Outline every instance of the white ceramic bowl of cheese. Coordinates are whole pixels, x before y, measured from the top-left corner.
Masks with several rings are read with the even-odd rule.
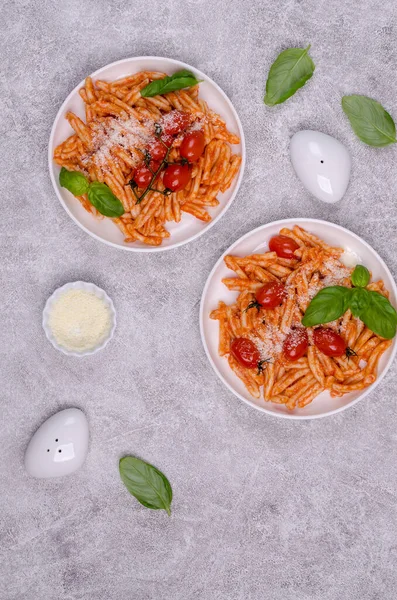
[[[43,312],[42,324],[47,338],[53,346],[55,348],[64,354],[71,356],[81,357],[91,355],[103,349],[112,338],[117,324],[116,317],[116,311],[113,302],[109,297],[104,290],[92,283],[80,281],[68,283],[57,289],[48,299],[45,305]],[[109,311],[110,319],[110,326],[107,335],[101,339],[99,343],[94,347],[80,352],[68,349],[58,343],[50,326],[49,321],[51,312],[55,302],[64,294],[70,290],[83,290],[94,295],[102,301]]]

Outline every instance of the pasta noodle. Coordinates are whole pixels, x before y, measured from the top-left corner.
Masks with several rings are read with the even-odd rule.
[[[231,185],[240,168],[242,157],[232,153],[230,145],[239,143],[241,139],[228,131],[224,122],[199,96],[199,86],[147,98],[142,97],[140,91],[152,81],[165,77],[164,73],[143,71],[112,82],[99,81],[93,82],[89,76],[79,93],[85,105],[86,123],[70,111],[65,115],[75,133],[55,148],[54,157],[56,163],[71,171],[80,171],[91,181],[97,181],[107,184],[113,193],[121,202],[125,211],[124,215],[113,220],[123,233],[128,244],[138,240],[146,244],[158,246],[169,234],[165,226],[170,221],[179,222],[183,213],[187,213],[204,222],[212,220],[208,209],[219,204],[217,195],[226,191]],[[163,193],[165,189],[161,176],[156,182],[156,190],[150,190],[142,201],[138,203],[130,184],[134,171],[142,162],[145,150],[155,138],[155,125],[172,118],[176,110],[188,114],[191,121],[187,131],[203,130],[205,142],[203,155],[193,167],[190,181],[186,188],[168,195]],[[181,161],[179,150],[185,131],[174,138],[169,160],[175,162]],[[87,195],[77,197],[86,210],[96,216],[102,218],[89,201]]]
[[[382,355],[390,346],[392,341],[383,339],[370,330],[348,310],[342,317],[325,325],[343,337],[349,351],[346,356],[332,357],[326,355],[313,344],[313,328],[306,328],[309,344],[304,355],[296,361],[288,360],[283,352],[283,345],[290,332],[302,330],[301,320],[310,301],[322,288],[334,285],[351,287],[350,275],[352,271],[339,260],[344,249],[331,247],[319,238],[295,225],[292,230],[285,228],[280,231],[281,235],[291,238],[298,246],[294,253],[295,259],[279,258],[275,252],[266,252],[243,257],[229,255],[224,258],[227,267],[235,273],[234,277],[227,277],[222,280],[228,289],[239,292],[236,302],[229,306],[222,302],[210,314],[211,318],[219,321],[219,355],[227,357],[230,366],[254,398],[285,405],[290,410],[305,407],[324,390],[329,390],[331,397],[339,397],[349,392],[366,388],[376,380],[378,363]],[[255,291],[271,280],[281,282],[285,287],[286,295],[281,305],[268,310],[255,303]],[[248,368],[239,363],[231,352],[231,343],[241,336],[253,342],[260,355],[259,368]],[[370,284],[367,288],[388,296],[382,280]]]

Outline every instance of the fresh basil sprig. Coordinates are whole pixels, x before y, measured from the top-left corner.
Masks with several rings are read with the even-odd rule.
[[[161,79],[154,80],[141,90],[141,97],[151,97],[164,94],[193,86],[201,82],[197,79],[193,73],[187,70],[180,70],[171,76],[167,76]]]
[[[76,196],[80,196],[86,193],[89,201],[102,215],[113,218],[122,216],[125,211],[121,201],[115,196],[107,185],[97,181],[90,183],[82,173],[75,171],[69,171],[62,167],[59,178],[60,184]]]
[[[365,266],[361,265],[356,265],[351,275],[351,279],[353,286],[358,287],[365,287],[369,284],[370,278],[370,272]]]
[[[270,107],[283,102],[290,97],[311,78],[315,70],[315,66],[308,53],[310,45],[306,48],[292,48],[282,51],[270,68],[268,78],[266,84],[266,93],[264,99],[264,103]]]
[[[352,288],[344,288],[340,286],[331,286],[320,290],[310,303],[302,320],[302,324],[307,327],[311,327],[330,322],[339,318],[350,308],[354,316],[360,318],[368,328],[381,337],[387,339],[391,339],[396,335],[397,323],[397,312],[386,297],[375,291],[371,291],[362,287]]]
[[[81,173],[77,171],[69,171],[62,166],[59,177],[59,182],[61,186],[67,189],[76,196],[80,196],[88,191],[89,183],[86,177]]]
[[[163,473],[149,463],[135,457],[127,456],[119,460],[119,467],[120,477],[130,493],[144,506],[151,509],[164,509],[169,516],[171,514],[172,490],[170,483]]]
[[[396,137],[396,129],[395,124],[391,116],[383,107],[380,103],[368,97],[360,95],[350,95],[342,97],[342,107],[349,120],[353,130],[360,140],[371,146],[382,147],[397,142]]]

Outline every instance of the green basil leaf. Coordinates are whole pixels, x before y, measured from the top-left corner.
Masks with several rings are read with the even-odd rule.
[[[386,339],[391,339],[396,335],[397,321],[397,313],[396,311],[387,298],[375,291],[367,291],[369,298],[369,303],[366,309],[361,313],[360,318],[368,328],[378,335]]]
[[[283,102],[290,97],[311,78],[315,69],[315,65],[308,54],[310,48],[310,44],[307,48],[291,48],[281,52],[275,61],[271,66],[266,84],[266,93],[264,99],[264,103],[270,107]]]
[[[367,286],[370,280],[370,272],[365,266],[361,265],[357,265],[352,273],[351,278],[352,283],[355,287],[359,287],[363,288]]]
[[[349,307],[351,311],[355,317],[361,317],[361,315],[367,308],[370,302],[370,292],[362,287],[357,287],[352,290],[350,299],[349,303]]]
[[[341,286],[331,286],[320,290],[310,303],[302,320],[302,324],[306,327],[311,327],[316,325],[328,323],[342,316],[348,308],[352,289]]]
[[[125,211],[121,202],[112,192],[106,184],[97,181],[90,183],[88,190],[88,199],[98,211],[105,216],[114,218],[122,216]]]
[[[67,189],[76,196],[80,196],[87,192],[89,185],[87,178],[81,173],[77,171],[69,171],[62,166],[59,177],[59,182],[61,186]]]
[[[396,142],[396,131],[395,124],[391,116],[382,106],[379,102],[365,96],[357,95],[350,95],[342,97],[342,107],[349,120],[353,130],[360,140],[371,146],[382,147]]]
[[[171,515],[172,489],[170,483],[163,473],[148,463],[135,457],[127,456],[119,460],[119,467],[120,477],[130,493],[144,506],[151,509],[162,509],[166,510],[167,514]]]
[[[165,94],[174,91],[193,86],[199,83],[202,80],[197,80],[193,73],[187,70],[182,70],[175,73],[171,76],[167,76],[162,79],[154,80],[141,90],[141,97],[152,97],[158,95]]]

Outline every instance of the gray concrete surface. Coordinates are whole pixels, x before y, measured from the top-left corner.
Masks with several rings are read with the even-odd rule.
[[[259,414],[229,394],[212,371],[201,344],[198,323],[199,300],[206,277],[215,260],[231,242],[258,225],[287,216],[309,216],[327,219],[352,229],[375,247],[397,276],[396,209],[396,148],[373,150],[357,141],[342,113],[339,100],[344,93],[366,93],[378,99],[397,117],[396,48],[396,3],[308,0],[231,2],[203,0],[86,1],[16,0],[3,3],[0,25],[1,79],[0,143],[2,168],[1,226],[1,484],[0,598],[6,600],[391,600],[397,597],[397,555],[396,364],[372,396],[342,414],[325,420],[291,423]],[[51,125],[62,100],[85,75],[123,56],[165,55],[188,62],[212,76],[231,98],[242,119],[247,139],[247,170],[235,204],[209,234],[181,249],[157,255],[131,255],[106,247],[87,236],[67,216],[55,196],[47,173],[46,152]],[[119,323],[116,337],[104,352],[85,360],[70,359],[56,352],[45,339],[40,322],[44,301],[57,286],[74,279],[90,280],[106,289],[117,306]],[[34,481],[24,473],[23,454],[31,434],[46,417],[66,406],[80,406],[87,414],[91,429],[90,452],[84,467],[71,477],[55,481]],[[353,159],[351,186],[338,206],[327,206],[308,196],[297,181],[288,160],[288,138],[300,128],[313,128],[335,135],[350,149]],[[285,104],[270,110],[261,103],[267,70],[281,48],[310,43],[317,71],[307,86]],[[141,507],[124,489],[118,477],[118,457],[136,453],[167,473],[174,490],[173,517]]]

